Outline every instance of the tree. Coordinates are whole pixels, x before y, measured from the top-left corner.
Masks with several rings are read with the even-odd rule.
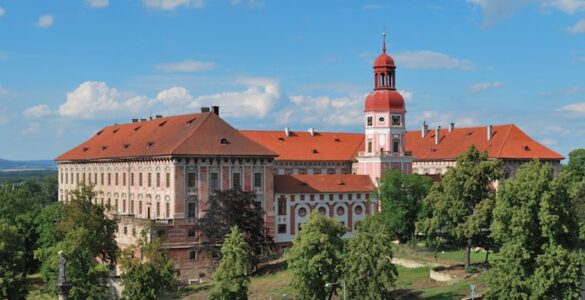
[[[346,230],[344,226],[340,223],[325,217],[318,213],[313,212],[306,223],[295,237],[293,245],[288,254],[287,260],[293,276],[292,281],[292,286],[297,290],[298,294],[301,299],[324,299],[327,295],[331,296],[336,290],[324,286],[328,283],[337,283],[341,276],[343,264],[343,252],[344,242],[342,237]]]
[[[386,299],[388,293],[392,288],[398,274],[396,267],[391,263],[392,255],[390,232],[384,224],[379,214],[368,218],[358,225],[358,229],[346,246],[343,273],[349,299]]]
[[[196,228],[205,236],[205,241],[202,246],[204,250],[212,254],[213,257],[219,257],[221,253],[220,248],[224,238],[230,233],[232,226],[237,226],[242,233],[246,241],[250,247],[250,261],[255,264],[258,260],[254,253],[259,253],[264,249],[269,249],[273,243],[264,222],[264,212],[259,205],[253,192],[246,192],[239,189],[232,189],[224,191],[215,191],[209,198],[208,208],[204,212],[204,216],[198,219]]]
[[[121,280],[123,288],[123,297],[129,299],[137,299],[154,300],[170,293],[175,289],[175,278],[179,273],[174,264],[161,247],[161,242],[158,238],[153,241],[149,242],[147,232],[151,229],[147,225],[141,232],[141,237],[136,245],[125,249],[121,251],[119,260],[122,269]],[[140,259],[135,255],[140,252]]]
[[[565,170],[571,174],[575,181],[579,182],[585,179],[585,148],[580,148],[574,150],[569,153],[569,161]]]
[[[487,152],[481,153],[473,145],[458,158],[456,166],[448,170],[440,183],[434,185],[429,194],[424,201],[426,206],[425,211],[430,214],[418,225],[427,236],[428,241],[435,244],[443,239],[456,245],[465,245],[464,263],[466,270],[470,266],[470,250],[474,244],[487,244],[483,240],[487,238],[486,232],[489,228],[495,193],[492,183],[501,177],[501,162],[497,160],[489,160]]]
[[[4,221],[0,219],[0,298],[5,299],[25,299],[27,292],[27,285],[25,269],[24,267],[26,263],[23,242],[24,238],[19,233],[16,227],[8,224]]]
[[[427,195],[433,183],[430,178],[414,174],[408,175],[396,170],[385,172],[380,185],[380,199],[385,223],[389,226],[393,238],[397,239],[402,243],[414,239],[415,235],[415,226],[421,207],[422,201]]]
[[[209,299],[214,300],[242,300],[247,299],[248,288],[250,280],[247,276],[247,272],[249,264],[248,259],[248,246],[242,234],[235,225],[226,237],[221,249],[222,257],[218,270],[214,275],[215,285],[209,295]]]
[[[488,278],[490,287],[488,299],[579,299],[579,286],[583,277],[583,257],[578,251],[578,230],[577,221],[568,191],[567,182],[563,177],[553,178],[553,171],[550,165],[534,161],[522,166],[514,178],[503,183],[497,195],[496,205],[493,214],[492,235],[496,241],[501,242],[500,259],[495,261],[494,266],[490,271]]]
[[[42,261],[41,274],[46,284],[46,288],[54,292],[56,284],[58,251],[63,251],[63,255],[67,260],[67,267],[68,281],[73,285],[68,296],[72,299],[103,299],[108,293],[106,282],[109,272],[109,267],[115,263],[117,248],[114,235],[117,225],[115,220],[108,218],[104,207],[92,204],[91,199],[95,197],[92,186],[81,184],[71,194],[71,201],[62,205],[60,211],[47,212],[47,215],[57,218],[54,222],[56,231],[46,230],[43,239],[48,243],[35,252],[35,257]],[[50,246],[48,241],[58,241]],[[52,206],[47,209],[56,210]]]

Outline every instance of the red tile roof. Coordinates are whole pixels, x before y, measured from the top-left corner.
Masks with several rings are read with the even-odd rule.
[[[533,159],[562,160],[564,157],[539,143],[531,138],[514,124],[493,126],[492,140],[487,141],[487,126],[455,128],[450,134],[447,129],[440,129],[440,141],[438,145],[434,144],[435,130],[430,130],[425,138],[421,138],[421,131],[410,131],[406,133],[406,151],[412,152],[413,158],[418,161],[431,160],[454,160],[473,144],[481,151],[487,150],[490,158],[515,159]],[[355,161],[358,151],[364,151],[364,133],[316,133],[315,137],[305,132],[292,132],[290,137],[286,137],[283,131],[250,131],[242,130],[243,134],[267,148],[279,154],[278,160],[324,160]],[[311,149],[317,149],[318,153],[313,153]]]
[[[140,122],[109,126],[104,128],[87,141],[56,158],[57,161],[104,159],[135,157],[197,155],[254,156],[277,156],[275,153],[247,138],[215,114],[211,112],[205,113],[183,115],[161,118]]]
[[[275,160],[300,160],[323,161],[343,161],[352,160],[356,157],[361,145],[363,142],[363,134],[334,133],[318,132],[313,136],[308,132],[301,132],[291,131],[290,136],[286,136],[285,131],[263,131],[241,130],[242,134],[269,149],[279,155]]]
[[[301,175],[299,174],[293,175],[274,175],[274,187],[275,193],[327,193],[332,192],[336,193],[343,192],[371,192],[375,191],[375,187],[368,175],[338,174]]]

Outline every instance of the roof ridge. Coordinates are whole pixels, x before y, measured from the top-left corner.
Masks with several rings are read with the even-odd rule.
[[[315,130],[316,133],[323,134],[346,134],[357,135],[361,135],[364,133],[354,132],[345,132],[325,131],[319,131]],[[267,132],[274,133],[283,132],[284,134],[284,130],[265,130],[245,129],[239,129],[239,131],[248,132]],[[301,131],[293,130],[289,128],[290,132],[299,133],[310,134],[309,132],[305,131]]]
[[[512,128],[516,126],[514,124],[510,124],[509,126],[508,124],[508,131],[506,135],[506,136],[501,144],[500,149],[497,155],[497,157],[500,157],[504,147],[506,144],[509,138]]]
[[[175,151],[188,141],[187,140],[191,138],[195,133],[202,125],[205,122],[209,119],[209,116],[213,113],[205,113],[207,114],[202,113],[200,114],[204,115],[204,119],[195,126],[189,135],[186,135],[186,137],[178,142],[177,145],[172,148],[170,152],[175,155]]]

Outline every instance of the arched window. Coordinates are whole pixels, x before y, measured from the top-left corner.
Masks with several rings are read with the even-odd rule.
[[[197,216],[198,204],[198,200],[196,196],[192,196],[187,199],[187,217],[190,218],[194,218]]]

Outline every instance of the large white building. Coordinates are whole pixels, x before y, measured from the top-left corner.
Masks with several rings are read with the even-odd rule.
[[[219,107],[203,108],[201,113],[137,120],[128,123],[107,126],[83,143],[58,157],[59,183],[59,197],[62,202],[69,199],[69,192],[82,182],[94,184],[98,194],[94,202],[98,204],[109,204],[119,217],[118,243],[121,248],[135,243],[143,226],[149,220],[154,223],[151,234],[163,237],[164,246],[180,268],[183,279],[206,279],[209,257],[198,249],[202,238],[194,229],[195,221],[204,213],[210,194],[215,191],[236,188],[255,192],[257,201],[265,211],[265,222],[276,242],[283,246],[290,244],[311,212],[315,210],[345,224],[351,237],[357,222],[379,210],[378,200],[373,197],[378,182],[385,170],[397,169],[403,172],[430,175],[438,179],[471,144],[481,151],[487,151],[490,158],[504,160],[505,177],[512,176],[521,163],[538,158],[558,168],[563,157],[530,138],[514,125],[456,128],[452,123],[448,128],[431,130],[424,124],[421,131],[406,131],[406,109],[404,100],[396,88],[396,65],[383,46],[383,52],[374,62],[374,89],[364,102],[364,133],[326,133],[313,130],[298,132],[287,129],[280,131],[237,130],[220,118]]]

